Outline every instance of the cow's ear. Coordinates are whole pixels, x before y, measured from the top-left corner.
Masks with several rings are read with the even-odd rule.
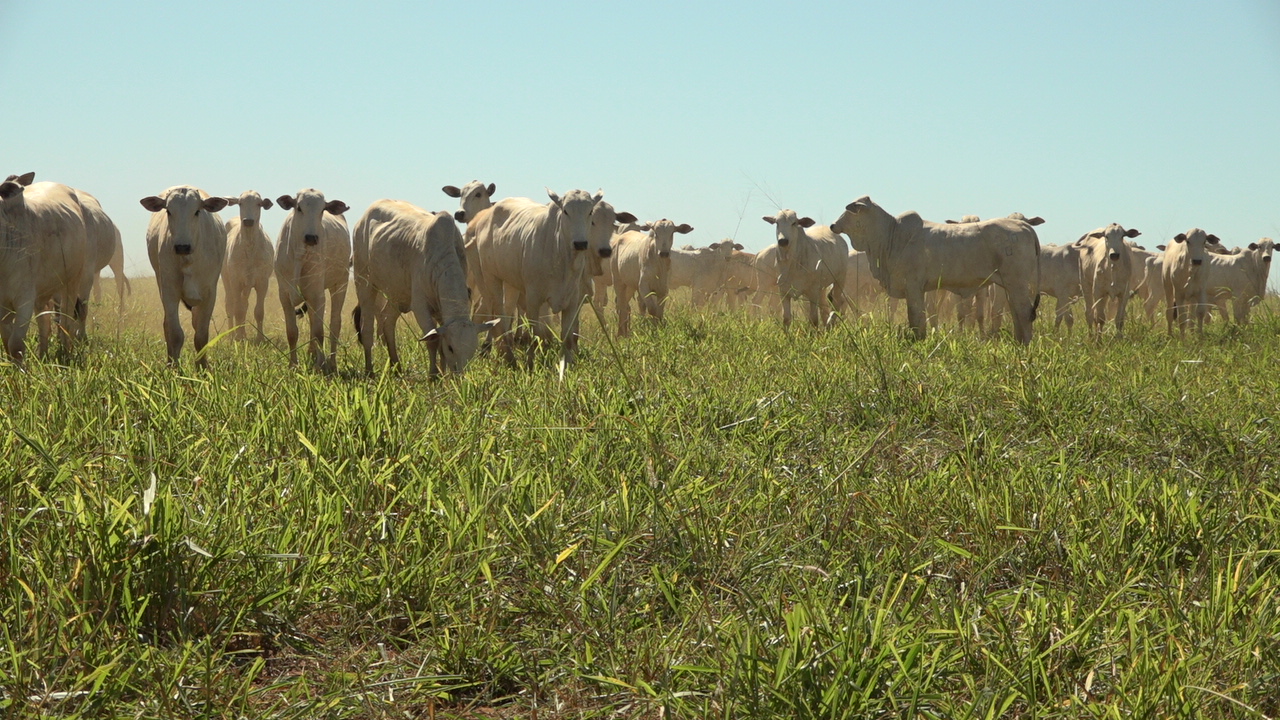
[[[742,244],[734,243],[733,248],[736,250],[741,251],[745,249],[743,245]]]
[[[1180,233],[1175,236],[1174,240],[1179,243],[1184,243],[1186,240],[1186,234]]]
[[[776,218],[772,216],[763,216],[762,219],[766,222],[770,224],[776,224]]]
[[[812,227],[816,223],[813,219],[809,217],[803,217],[797,221],[800,226],[806,228]]]
[[[32,172],[28,172],[16,177],[15,179],[18,184],[25,187],[30,185],[34,181],[35,173],[33,170]]]
[[[1133,238],[1141,235],[1141,232],[1133,228],[1131,228],[1126,231],[1125,236],[1129,238]]]
[[[420,341],[428,342],[428,346],[432,351],[438,349],[440,341],[440,334],[437,328],[433,328],[420,338]]]
[[[628,212],[624,211],[623,212],[617,213],[615,217],[616,222],[621,223],[633,223],[637,221],[637,217]]]
[[[451,185],[447,185],[442,188],[443,192],[447,195],[454,198],[460,198],[462,194],[460,188]]]
[[[261,201],[260,205],[262,209],[267,210],[272,209],[273,205],[272,201],[269,198],[265,198]]]
[[[945,224],[960,224],[959,221],[949,219],[945,221]]]
[[[634,229],[640,231],[647,232],[652,229],[652,224],[648,223],[642,224],[637,224]]]
[[[294,197],[287,195],[282,195],[277,198],[276,202],[285,210],[292,210],[296,204]]]
[[[22,186],[13,180],[7,180],[0,184],[0,198],[4,199],[8,199],[22,192]]]
[[[1259,246],[1255,243],[1251,242],[1248,246],[1249,251],[1250,250],[1257,250]]]
[[[324,209],[332,215],[341,215],[351,208],[344,202],[340,200],[332,200],[327,202]]]
[[[202,208],[209,212],[217,212],[225,208],[228,204],[226,198],[217,196],[212,196],[202,201]]]
[[[1207,241],[1211,244],[1220,244],[1220,239],[1216,236],[1211,234],[1207,236]]]
[[[156,196],[149,196],[141,199],[140,203],[144,208],[153,213],[165,209],[166,205],[163,198]]]
[[[491,182],[487,188],[487,193],[491,198],[496,191],[496,184]]]
[[[1156,245],[1157,249],[1161,251],[1165,251],[1168,247],[1165,245]]]
[[[228,206],[236,206],[240,204],[240,201],[238,197],[232,197],[228,196],[223,198]]]
[[[1042,217],[1036,216],[1025,221],[1029,224],[1033,226],[1037,226],[1045,223],[1046,222]]]
[[[687,224],[682,224],[676,227],[675,230],[676,233],[685,234],[692,232],[694,228]]]
[[[593,204],[599,203],[603,199],[604,195],[602,189],[598,189],[596,193],[592,197]]]
[[[562,204],[561,197],[553,191],[548,188],[545,188],[548,196],[554,204],[558,207],[563,210]]]
[[[864,209],[865,205],[863,205],[861,200],[855,201],[848,204],[845,209],[849,212],[855,214],[859,212]]]

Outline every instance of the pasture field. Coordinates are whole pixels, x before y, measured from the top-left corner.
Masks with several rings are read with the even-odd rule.
[[[677,303],[661,328],[637,320],[634,337],[610,345],[587,309],[582,359],[561,378],[550,355],[531,373],[477,357],[464,377],[428,381],[425,352],[403,324],[404,371],[368,379],[348,321],[336,377],[287,368],[277,299],[268,298],[269,345],[216,342],[210,373],[165,367],[154,281],[140,277],[120,325],[109,280],[93,338],[66,366],[32,361],[26,373],[0,367],[4,444],[0,524],[0,715],[155,718],[779,718],[1280,717],[1280,320],[1271,299],[1244,331],[1215,321],[1202,339],[1167,340],[1163,325],[1133,321],[1124,340],[1053,336],[1042,320],[1030,347],[944,330],[916,343],[882,319],[846,322],[826,334]]]

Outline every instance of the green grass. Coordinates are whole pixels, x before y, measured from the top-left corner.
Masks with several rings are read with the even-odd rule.
[[[346,335],[336,378],[287,368],[275,298],[267,303],[274,345],[216,343],[210,373],[166,368],[153,286],[141,279],[121,326],[102,308],[96,335],[67,366],[32,361],[26,373],[0,367],[4,448],[0,517],[0,713],[12,716],[236,718],[541,717],[834,718],[893,717],[1277,717],[1280,705],[1280,318],[1264,308],[1245,331],[1214,322],[1204,339],[1173,340],[1138,321],[1124,340],[1038,336],[1029,348],[944,330],[916,343],[883,321],[848,322],[827,333],[782,332],[779,321],[676,308],[661,329],[642,323],[612,350],[590,317],[581,361],[560,380],[550,356],[531,374],[479,357],[464,377],[429,382],[424,352],[404,329],[405,370],[366,380],[353,335]]]

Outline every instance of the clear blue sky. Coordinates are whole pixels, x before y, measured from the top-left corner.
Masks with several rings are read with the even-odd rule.
[[[142,240],[148,215],[137,200],[183,182],[226,196],[253,188],[272,198],[311,185],[352,206],[351,221],[374,199],[393,196],[432,209],[456,209],[439,187],[479,179],[497,184],[499,196],[546,197],[542,188],[604,190],[621,211],[693,224],[698,245],[732,235],[753,250],[771,241],[771,229],[758,218],[781,205],[830,223],[846,203],[866,193],[894,214],[914,209],[929,219],[1023,211],[1049,220],[1039,229],[1042,243],[1063,242],[1110,221],[1141,229],[1148,246],[1197,225],[1236,245],[1280,234],[1280,4],[1277,0],[1037,2],[610,3],[405,2],[401,3],[83,2],[0,0],[0,174],[36,171],[38,179],[60,181],[95,193],[123,231],[130,274],[150,274]],[[274,209],[263,216],[273,236],[284,216]]]

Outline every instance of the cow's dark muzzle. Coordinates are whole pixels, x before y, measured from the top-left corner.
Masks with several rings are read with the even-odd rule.
[[[584,241],[585,242],[579,242],[575,241],[573,244],[573,249],[576,251],[585,251],[588,247],[588,243]]]
[[[778,246],[785,247],[789,245],[789,240],[784,238],[780,238],[777,242]]]
[[[305,234],[304,239],[305,244],[310,246],[314,246],[318,244],[319,236],[314,234]]]
[[[1109,254],[1109,256],[1110,260],[1115,261],[1119,259],[1120,255],[1118,252],[1113,252]]]
[[[189,244],[174,244],[174,250],[176,254],[181,256],[185,256],[190,254],[192,250],[192,246]]]
[[[1202,265],[1203,261],[1203,259],[1192,259],[1191,261],[1192,265],[1197,266],[1198,266]]]
[[[662,258],[669,258],[670,256],[670,251],[660,251],[659,253],[659,257]]]
[[[601,258],[610,258],[612,254],[612,250],[611,247],[607,246],[599,249],[598,253]]]
[[[251,218],[245,218],[242,224],[246,227],[254,227],[256,224],[256,220]]]

